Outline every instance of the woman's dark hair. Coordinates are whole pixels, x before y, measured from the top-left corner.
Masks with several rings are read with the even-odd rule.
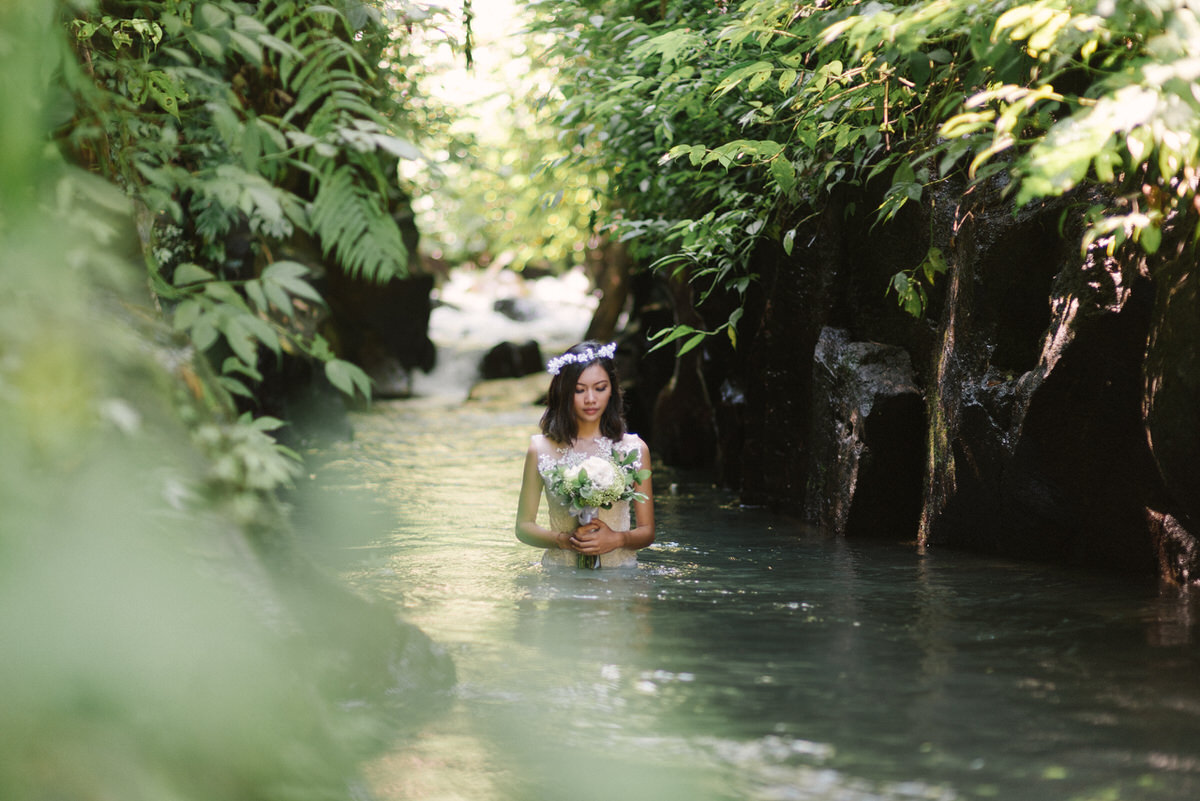
[[[547,397],[547,407],[540,421],[541,432],[554,442],[566,445],[573,444],[578,434],[578,427],[574,412],[574,396],[575,388],[581,374],[593,364],[599,364],[608,374],[611,390],[609,402],[599,421],[600,433],[616,443],[626,434],[626,425],[623,414],[623,396],[614,359],[599,355],[602,345],[590,339],[572,347],[564,353],[577,356],[591,350],[596,356],[589,360],[571,361],[562,365],[551,381]]]

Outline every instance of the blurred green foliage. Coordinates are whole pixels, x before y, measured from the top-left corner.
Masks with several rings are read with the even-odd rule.
[[[556,80],[559,63],[524,26],[528,12],[523,3],[494,2],[482,6],[473,20],[475,49],[469,67],[459,50],[448,42],[415,33],[411,50],[424,54],[419,63],[405,68],[427,108],[441,112],[420,132],[426,159],[401,165],[410,182],[424,252],[445,263],[502,264],[520,272],[528,266],[555,271],[585,262],[588,248],[595,247],[594,215],[600,208],[596,192],[608,179],[602,171],[586,171],[571,155],[578,147],[573,134],[563,135],[545,111],[546,99]],[[463,19],[448,17],[442,21],[452,40],[466,38]]]
[[[283,259],[265,263],[261,272],[235,276],[220,253],[221,235],[188,240],[189,262],[157,257],[157,235],[187,197],[212,209],[211,225],[248,224],[265,254],[271,226],[309,224],[304,214],[289,218],[287,190],[255,178],[226,181],[221,167],[246,170],[252,158],[233,141],[257,122],[243,107],[221,123],[238,100],[232,85],[221,83],[217,56],[255,65],[250,40],[272,49],[252,7],[236,4],[67,5],[23,0],[0,5],[0,309],[0,679],[7,689],[0,722],[0,798],[30,801],[57,799],[327,799],[353,796],[359,759],[374,745],[378,722],[340,706],[347,691],[343,656],[315,640],[310,630],[318,610],[299,611],[289,600],[305,560],[290,547],[287,511],[277,491],[291,481],[299,466],[269,435],[277,421],[236,415],[229,379],[255,370],[256,358],[240,337],[269,346],[298,341],[277,311],[311,297],[300,270]],[[368,621],[352,603],[342,605],[335,628],[379,650],[392,617]],[[236,365],[214,364],[206,357],[206,316]],[[312,159],[313,179],[344,167]],[[260,148],[259,179],[272,170]],[[167,18],[183,12],[195,14],[188,25]]]
[[[301,353],[325,363],[328,379],[348,394],[370,395],[370,381],[357,366],[338,359],[318,328],[322,299],[312,284],[328,268],[381,280],[406,273],[410,250],[402,227],[408,198],[398,189],[397,162],[420,155],[397,121],[403,117],[385,55],[397,51],[391,36],[405,9],[351,1],[322,5],[282,1],[255,5],[219,0],[214,2],[68,3],[61,10],[76,64],[62,73],[61,88],[71,95],[57,130],[60,145],[72,160],[115,183],[130,197],[153,292],[168,319],[200,350],[211,353],[225,391],[252,398],[261,376],[259,354]]]
[[[580,165],[612,176],[604,192],[602,223],[630,242],[636,255],[668,271],[684,270],[703,293],[715,290],[743,295],[754,276],[752,254],[767,242],[791,255],[798,232],[835,192],[850,198],[850,213],[872,212],[877,223],[889,220],[908,203],[931,203],[929,188],[956,175],[972,183],[1001,182],[1015,208],[1073,190],[1098,188],[1080,247],[1131,241],[1153,254],[1170,220],[1194,232],[1200,110],[1194,94],[1200,23],[1196,10],[1183,0],[978,2],[967,1],[781,3],[780,0],[747,0],[740,3],[642,2],[641,0],[536,3],[540,30],[563,65],[555,106],[556,123],[579,147],[571,152]],[[948,266],[939,252],[896,275],[889,286],[901,307],[921,314],[927,285]],[[856,209],[866,185],[887,187],[876,209]],[[735,333],[735,317],[709,333]]]

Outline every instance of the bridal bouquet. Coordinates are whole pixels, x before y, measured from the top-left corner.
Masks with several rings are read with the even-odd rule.
[[[568,503],[570,512],[583,525],[594,520],[601,508],[609,508],[619,501],[643,500],[647,497],[635,489],[636,484],[649,476],[652,471],[637,468],[638,451],[631,450],[619,458],[615,451],[606,456],[598,455],[590,456],[575,464],[554,466],[546,475],[549,489]],[[577,559],[578,566],[593,568],[598,567],[598,560],[595,556],[580,554]]]

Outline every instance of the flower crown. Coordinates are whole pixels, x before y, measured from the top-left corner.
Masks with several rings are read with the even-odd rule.
[[[616,351],[616,342],[612,342],[597,349],[589,348],[579,353],[565,353],[549,361],[546,368],[549,374],[557,376],[565,365],[573,363],[587,364],[601,358],[612,359]]]

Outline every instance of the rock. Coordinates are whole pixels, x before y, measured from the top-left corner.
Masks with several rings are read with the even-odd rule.
[[[839,535],[868,536],[896,535],[915,537],[919,512],[923,419],[921,392],[915,383],[909,354],[900,346],[851,341],[847,331],[825,327],[815,349],[813,371],[813,409],[809,437],[809,465],[805,501],[805,518],[826,532]]]
[[[1150,574],[1156,560],[1145,522],[1145,507],[1159,489],[1140,424],[1141,361],[1149,321],[1148,286],[1137,286],[1137,268],[1109,257],[1097,247],[1082,261],[1073,247],[1051,247],[1028,232],[1053,230],[1048,208],[1031,217],[1005,220],[984,215],[962,229],[941,326],[942,346],[937,353],[929,396],[930,445],[921,528],[922,541],[1014,557],[1117,568],[1127,572]],[[1049,293],[1050,324],[1035,338],[1030,333],[1039,320],[1037,294],[1017,295],[1004,291],[1013,270],[1043,270],[1054,266],[1058,270]],[[1032,350],[1021,338],[1030,337],[1041,346]],[[1036,362],[1025,367],[1022,361],[1036,351]]]
[[[537,307],[532,301],[521,297],[498,298],[493,304],[493,309],[509,319],[518,322],[526,322],[536,319],[539,314]]]
[[[515,378],[544,371],[545,365],[539,345],[536,341],[530,340],[520,345],[505,341],[498,344],[486,353],[480,364],[480,375],[485,380],[508,378]]]
[[[387,399],[408,398],[412,396],[412,373],[408,370],[393,356],[383,355],[376,359],[372,359],[361,365],[372,381],[372,398],[377,399]]]
[[[630,260],[626,243],[606,238],[599,248],[587,248],[587,269],[600,293],[599,301],[583,338],[609,342],[616,336],[619,322],[625,310],[629,292],[629,270]]]
[[[629,429],[643,437],[654,452],[654,407],[659,394],[669,381],[674,371],[674,353],[666,348],[650,351],[649,335],[673,324],[674,318],[670,302],[662,282],[646,271],[640,271],[630,276],[629,285],[633,323],[618,340],[617,361],[624,398],[624,410]]]
[[[828,204],[797,247],[792,261],[779,249],[757,253],[755,269],[763,275],[761,287],[749,296],[738,338],[737,358],[728,364],[744,394],[744,406],[723,416],[740,420],[744,426],[744,445],[737,455],[728,448],[722,455],[726,472],[739,475],[742,502],[766,506],[792,513],[803,513],[809,463],[807,438],[811,413],[812,356],[822,329],[829,323],[836,303],[835,294],[843,276],[844,206],[838,198]],[[739,462],[736,470],[727,465],[732,460]]]
[[[433,712],[446,698],[437,693],[452,688],[457,680],[454,663],[445,650],[414,625],[398,618],[390,604],[368,600],[343,585],[297,549],[283,547],[271,552],[268,563],[277,589],[288,611],[295,617],[310,649],[324,656],[322,681],[329,696],[346,700],[386,701],[389,705],[402,707],[414,718]]]
[[[1194,534],[1185,529],[1173,515],[1153,509],[1146,509],[1147,522],[1155,547],[1159,570],[1159,574],[1177,584],[1185,585],[1200,579],[1200,547]]]
[[[260,414],[267,414],[287,421],[288,425],[278,429],[275,435],[280,442],[298,450],[326,446],[333,442],[349,440],[353,435],[353,427],[348,417],[345,396],[328,381],[322,364],[304,354],[284,353],[278,357],[264,350],[260,357],[262,380],[256,390],[256,399],[252,402],[239,399],[241,408]]]
[[[653,440],[656,456],[666,464],[686,468],[709,467],[715,460],[717,443],[713,408],[701,368],[704,346],[700,345],[682,353],[677,353],[671,377],[656,397],[653,410]],[[686,324],[695,329],[703,327],[703,321],[694,307],[691,283],[674,276],[666,285],[672,301],[673,318],[676,324]]]
[[[745,391],[740,377],[735,375],[726,375],[718,389],[716,402],[714,404],[714,418],[718,436],[715,472],[717,479],[722,486],[738,486],[741,482],[741,463],[739,458],[745,435],[745,421],[747,410]]]
[[[743,503],[803,514],[831,532],[853,535],[908,527],[915,506],[919,543],[1029,559],[1102,567],[1179,582],[1200,582],[1200,413],[1200,278],[1181,240],[1188,226],[1167,221],[1159,257],[1100,241],[1081,257],[1082,219],[1076,209],[1112,201],[1095,190],[1023,207],[1014,215],[1004,175],[970,186],[952,176],[929,187],[925,204],[907,204],[893,221],[876,225],[851,207],[874,209],[887,186],[831,196],[798,228],[789,254],[768,237],[752,256],[749,271],[760,277],[738,298],[711,293],[693,311],[704,319],[664,319],[662,303],[647,303],[633,270],[634,314],[646,335],[674,322],[710,330],[723,326],[733,308],[744,308],[733,342],[709,338],[696,371],[639,365],[631,412],[644,422],[648,401],[662,398],[652,417],[655,452],[673,459],[695,425],[715,428],[717,480],[737,490]],[[923,320],[903,315],[885,289],[895,272],[916,270],[931,247],[939,248],[950,268],[931,288]],[[691,423],[678,403],[706,393],[712,415]],[[873,386],[875,368],[899,377]],[[675,298],[670,306],[677,313],[691,307]],[[923,414],[912,405],[919,394],[925,398]],[[906,372],[900,353],[912,356]]]
[[[407,371],[418,369],[428,372],[436,365],[436,348],[428,336],[429,319],[432,306],[430,297],[434,279],[432,275],[414,274],[404,278],[393,278],[381,284],[348,275],[339,270],[329,270],[318,287],[328,303],[330,314],[326,325],[329,338],[339,356],[360,365],[377,365],[392,359]]]
[[[1200,380],[1200,275],[1196,274],[1194,261],[1190,258],[1173,260],[1155,273],[1156,294],[1144,370],[1144,414],[1146,431],[1154,460],[1172,501],[1188,521],[1193,532],[1200,535]]]
[[[653,429],[654,455],[668,465],[685,468],[699,468],[713,464],[716,451],[716,440],[712,406],[696,359],[685,356],[677,365],[675,373],[658,395],[654,408]]]

